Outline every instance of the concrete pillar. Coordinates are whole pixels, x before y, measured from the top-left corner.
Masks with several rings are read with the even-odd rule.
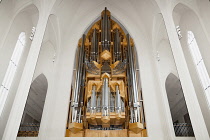
[[[163,13],[163,15],[165,22],[166,28],[171,46],[172,51],[179,76],[182,86],[187,106],[192,124],[196,140],[208,140],[210,139],[209,136],[203,117],[197,98],[193,85],[189,72],[187,65],[182,49],[180,42],[178,38],[173,19],[171,13],[166,11],[166,12]]]
[[[45,30],[47,23],[49,14],[40,14],[40,16],[39,20],[37,24],[36,32],[33,40],[25,66],[16,95],[10,114],[8,120],[3,136],[2,140],[14,140],[16,139],[19,127],[23,113],[25,105],[30,87],[35,69],[39,54],[42,42],[43,37],[45,32]]]

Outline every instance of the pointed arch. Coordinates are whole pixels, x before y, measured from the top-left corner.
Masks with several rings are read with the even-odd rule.
[[[12,55],[5,75],[2,83],[0,89],[0,117],[1,115],[6,102],[7,98],[8,95],[12,84],[14,80],[17,69],[19,65],[19,62],[21,58],[22,54],[26,44],[26,37],[25,32],[21,32],[18,37],[15,47],[15,48]]]
[[[35,78],[31,84],[25,107],[24,110],[20,126],[19,128],[18,137],[25,136],[30,136],[29,133],[32,132],[33,132],[33,137],[37,137],[39,132],[39,129],[43,112],[45,101],[46,96],[48,88],[48,81],[45,75],[43,73],[41,74]],[[27,130],[28,132],[28,133],[26,132]],[[25,135],[24,133],[25,131]]]
[[[172,119],[173,124],[176,137],[177,136],[186,136],[184,137],[190,136],[194,136],[193,128],[192,127],[190,118],[186,104],[182,88],[181,83],[178,77],[171,73],[167,76],[165,83],[165,87],[167,95],[169,105]]]
[[[204,116],[204,120],[207,125],[206,124],[209,133],[210,131],[210,122],[208,118],[210,117],[210,112],[208,103],[206,99],[205,93],[203,89],[203,87],[200,81],[199,74],[198,74],[196,65],[194,63],[194,59],[191,54],[191,50],[189,48],[188,38],[189,36],[190,30],[194,37],[196,39],[196,43],[198,47],[196,52],[200,51],[201,57],[204,65],[205,65],[208,75],[210,74],[210,57],[208,52],[210,52],[210,42],[206,30],[198,13],[197,14],[195,10],[184,4],[180,3],[178,4],[177,4],[173,10],[173,17],[175,25],[175,26],[179,25],[182,36],[181,40],[180,41],[185,58],[190,74],[196,94],[198,98],[198,101],[201,108],[202,114]],[[191,35],[192,38],[192,34]]]

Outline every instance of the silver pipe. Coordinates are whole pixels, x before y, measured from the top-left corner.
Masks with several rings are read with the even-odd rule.
[[[72,105],[76,107],[78,107],[78,94],[81,83],[82,69],[84,61],[84,49],[85,45],[84,47],[85,41],[85,35],[83,35],[82,40],[82,46],[80,47],[79,54],[79,59],[76,75],[76,80],[73,93],[73,100],[72,104],[73,103]]]
[[[115,101],[116,104],[115,109],[117,114],[120,114],[121,112],[121,99],[120,94],[119,87],[117,84],[116,89],[116,98],[115,96],[116,102]]]
[[[134,117],[134,121],[136,122],[140,122],[140,112],[139,114],[140,108],[140,102],[137,101],[139,101],[138,94],[137,84],[136,73],[134,65],[134,54],[130,44],[130,37],[128,33],[127,37],[128,49],[128,58],[130,69],[130,74],[131,78],[130,76],[131,84],[131,89],[133,96]]]
[[[133,114],[133,107],[130,107],[130,123],[133,123],[134,122],[133,117],[134,119]]]
[[[95,113],[96,111],[96,88],[95,84],[92,88],[91,101],[91,108],[90,106],[91,110],[91,113]]]
[[[130,68],[131,84],[133,88],[132,87],[133,93],[133,103],[134,107],[138,107],[138,92],[137,87],[136,83],[137,85],[136,76],[136,71],[134,69],[134,62],[133,55],[133,51],[130,44],[130,37],[128,33],[127,37],[128,49],[128,55],[130,67]]]
[[[86,111],[90,112],[91,102],[91,98],[89,98],[87,102],[87,108],[88,110]]]
[[[97,98],[97,112],[101,112],[101,94],[99,94]]]
[[[82,45],[79,49],[79,53],[78,62],[76,74],[76,80],[74,84],[73,95],[71,100],[72,100],[71,104],[72,110],[72,122],[76,122],[77,120],[78,111],[77,113],[78,107],[79,95],[81,83],[82,82],[82,78],[84,58],[84,49],[85,45],[84,47],[85,41],[85,35],[83,35],[82,40]]]
[[[108,116],[109,114],[109,91],[108,82],[108,78],[104,78],[104,80],[102,90],[102,115],[104,116]]]
[[[94,32],[95,40],[94,46],[95,44],[94,48],[95,46],[95,59],[97,60],[94,60],[98,62],[99,60],[99,50],[98,41],[99,43],[98,38],[98,32],[97,34],[98,30],[95,29],[95,34]]]
[[[114,43],[113,50],[113,63],[118,60],[116,60],[117,58],[116,59],[117,56],[117,29],[115,29]]]
[[[84,65],[83,64],[82,73],[81,78],[82,76],[81,80],[80,85],[80,90],[79,93],[80,91],[79,95],[78,93],[80,106],[81,108],[84,104],[83,105],[84,101],[84,97],[85,85],[86,73],[86,69]]]
[[[138,115],[137,121],[140,122],[141,122],[141,118],[140,114],[141,116],[140,111],[140,107],[137,107],[137,117]]]
[[[110,101],[110,107],[109,105],[110,109],[110,112],[115,112],[113,111],[114,103],[113,98],[114,100],[114,98],[112,94],[110,92],[110,98],[109,103]]]
[[[102,38],[101,37],[102,41],[101,39],[102,47],[103,52],[105,50],[111,51],[110,50],[110,43],[111,37],[110,26],[111,28],[110,24],[110,20],[108,15],[107,14],[107,9],[105,6],[105,10],[104,13],[102,17],[102,34],[101,32]]]
[[[122,59],[121,49],[121,45],[120,42],[121,44],[120,40],[121,42],[119,31],[118,29],[115,29],[115,33],[114,48],[114,52],[113,50],[114,54],[114,58],[115,60],[113,61],[121,61]]]
[[[110,18],[107,14],[107,23],[108,21],[107,26],[107,38],[108,50],[110,51],[111,37],[111,23]]]
[[[125,112],[125,104],[123,99],[121,97],[121,106],[122,110],[121,108],[122,112]]]
[[[130,66],[128,62],[127,67],[127,72],[126,70],[127,76],[127,85],[128,83],[127,87],[128,85],[129,100],[129,106],[132,106],[133,92],[132,94],[131,84],[130,71]],[[128,55],[127,56],[128,58]]]
[[[90,61],[91,60],[92,61],[96,61],[98,58],[98,40],[97,36],[98,38],[97,33],[96,27],[94,30],[92,39],[91,44]]]
[[[74,106],[72,109],[73,109],[72,114],[72,122],[76,122],[77,120],[77,110]]]
[[[137,113],[138,108],[134,108],[134,118],[135,122],[138,122],[138,111]]]
[[[81,117],[82,111],[82,107],[80,107],[79,110],[78,123],[81,123],[82,121]]]

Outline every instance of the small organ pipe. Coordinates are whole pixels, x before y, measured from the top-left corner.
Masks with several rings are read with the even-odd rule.
[[[122,110],[121,108],[122,112],[125,112],[125,104],[123,99],[121,97],[121,106]]]
[[[97,100],[97,112],[101,112],[101,95],[98,95]]]
[[[110,93],[110,112],[114,112],[115,108],[115,100],[113,94]]]
[[[133,115],[134,117],[133,112],[133,107],[130,107],[130,123],[133,123],[134,122],[133,117],[134,119]]]
[[[72,115],[72,122],[76,122],[77,118],[77,108],[73,108]]]
[[[82,113],[82,107],[80,107],[79,112],[78,119],[78,123],[82,123],[82,117],[81,119]]]

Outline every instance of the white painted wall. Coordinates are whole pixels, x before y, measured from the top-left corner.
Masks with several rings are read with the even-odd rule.
[[[187,31],[192,31],[194,34],[202,56],[208,72],[209,72],[209,62],[210,56],[208,52],[210,51],[210,45],[205,33],[202,27],[200,20],[197,16],[192,10],[185,6],[181,4],[180,4],[175,7],[173,15],[174,15],[174,20],[177,26],[178,25],[179,25],[181,29],[181,33],[183,37],[180,41],[182,46],[182,47],[188,67],[193,83],[196,93],[205,121],[206,125],[208,129],[208,132],[210,132],[210,122],[209,117],[210,119],[210,108],[209,108],[207,99],[206,99],[204,90],[202,86],[194,63],[191,54],[190,50],[188,49],[187,36]]]
[[[27,58],[31,43],[31,41],[29,38],[31,31],[32,27],[35,26],[35,25],[37,21],[37,14],[33,12],[31,12],[31,14],[26,11],[22,11],[24,12],[19,13],[14,20],[12,25],[11,26],[7,35],[7,37],[1,48],[0,55],[0,68],[1,66],[0,73],[0,83],[2,83],[4,77],[4,73],[5,74],[11,57],[15,46],[19,35],[21,32],[25,32],[26,34],[26,45],[23,52],[16,74],[7,98],[2,115],[0,118],[0,138],[2,137],[9,115],[16,93],[20,80],[25,63]],[[32,18],[33,16],[36,21],[32,21]],[[30,7],[29,10],[32,8],[33,10],[34,8],[35,7]]]
[[[18,127],[20,123],[21,117],[29,88],[32,80],[41,72],[45,72],[45,75],[48,75],[49,86],[42,118],[40,130],[39,139],[43,140],[56,139],[75,139],[73,138],[64,138],[69,103],[70,89],[74,56],[78,41],[88,26],[98,17],[106,5],[112,14],[128,31],[133,38],[138,52],[143,93],[146,118],[149,138],[134,138],[137,139],[149,139],[153,140],[158,139],[164,140],[185,139],[195,139],[193,138],[175,138],[169,118],[169,109],[166,98],[166,94],[164,95],[163,87],[158,69],[159,69],[156,63],[156,57],[154,51],[154,44],[158,43],[153,40],[154,31],[155,24],[154,20],[158,13],[162,13],[167,26],[167,32],[170,36],[169,39],[172,49],[180,45],[177,41],[176,35],[172,23],[169,19],[170,15],[173,16],[171,11],[178,1],[152,0],[129,1],[93,0],[86,1],[82,0],[59,0],[55,1],[44,0],[40,2],[38,0],[35,2],[40,8],[39,20],[37,26],[37,31],[29,52],[29,56],[26,62],[14,102],[11,112],[9,116],[9,121],[6,126],[0,128],[5,131],[3,139],[15,139]],[[178,55],[180,50],[171,49],[175,55],[176,59],[175,64],[178,65],[178,71],[181,81],[184,82],[184,92],[189,91],[194,91],[191,87],[190,81],[186,67],[182,68],[178,60],[185,61],[181,55]],[[50,61],[50,57],[52,56],[53,49],[48,45],[44,46],[42,42],[43,38],[48,38],[51,42],[56,51],[56,60],[53,65]],[[50,32],[49,34],[55,37],[46,37],[50,35],[44,34],[47,25],[53,24],[51,29],[55,29],[54,32]],[[36,69],[35,67],[39,54],[40,46],[49,48],[40,52],[47,55],[45,56],[40,55]],[[206,134],[200,133],[197,137],[198,140],[209,139]],[[200,125],[199,128],[205,132],[205,125],[197,123],[198,121],[194,121],[194,116],[193,121],[194,125]],[[195,111],[199,110],[199,104],[194,105],[195,110],[189,109],[190,113],[195,115]],[[50,14],[54,14],[48,22],[47,21]],[[1,25],[6,28],[10,28],[5,23]],[[196,96],[192,96],[190,99],[196,100]],[[19,2],[17,6],[13,7],[21,7]],[[11,7],[12,2],[7,5]],[[3,9],[7,12],[10,9]],[[188,100],[189,106],[192,105]],[[188,3],[192,5],[197,3]],[[3,40],[1,36],[0,37],[0,41]],[[16,138],[20,140],[24,138]],[[48,67],[45,69],[45,64]],[[170,66],[173,70],[173,65]],[[55,43],[52,42],[56,39]],[[161,10],[157,7],[161,7]],[[196,129],[198,133],[200,131]]]

